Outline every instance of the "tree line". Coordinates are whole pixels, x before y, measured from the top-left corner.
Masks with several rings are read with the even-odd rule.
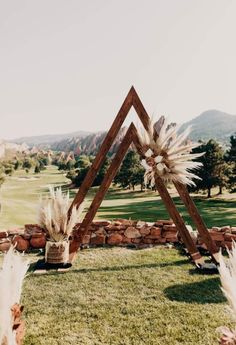
[[[37,174],[46,169],[46,166],[50,164],[51,163],[51,159],[45,154],[29,154],[31,155],[26,155],[13,158],[14,159],[2,160],[0,163],[0,186],[4,183],[6,176],[12,176],[16,170],[24,169],[26,173],[30,173],[28,172],[33,169],[34,173]]]
[[[230,136],[230,147],[226,150],[216,141],[212,139],[207,142],[200,142],[200,146],[194,149],[192,153],[205,152],[203,156],[197,159],[202,163],[202,166],[196,173],[202,180],[195,180],[196,187],[188,188],[192,191],[197,192],[201,191],[206,192],[208,197],[211,197],[213,188],[218,187],[218,194],[222,194],[224,188],[231,192],[236,192],[236,135]],[[142,191],[145,187],[143,183],[144,170],[140,163],[140,156],[134,151],[130,150],[124,159],[118,173],[113,182],[118,186],[125,189],[135,189],[136,186],[140,186]],[[59,170],[67,171],[67,176],[71,181],[72,185],[76,187],[80,187],[95,157],[92,156],[81,155],[69,160],[61,159],[55,162],[58,166]],[[102,181],[111,161],[111,158],[107,157],[96,178],[92,186],[99,186]]]

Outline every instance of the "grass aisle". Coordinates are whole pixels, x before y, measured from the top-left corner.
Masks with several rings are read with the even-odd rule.
[[[23,303],[25,307],[25,315],[27,323],[27,332],[24,345],[65,345],[69,344],[94,345],[98,344],[127,345],[145,344],[150,345],[171,345],[175,344],[192,345],[212,345],[217,344],[216,328],[221,325],[229,325],[229,321],[224,313],[225,301],[219,287],[219,276],[206,276],[195,274],[187,258],[182,256],[174,249],[157,248],[142,250],[134,250],[119,248],[111,249],[93,249],[80,252],[77,262],[67,274],[57,274],[51,273],[43,276],[31,275],[26,278],[23,291]]]

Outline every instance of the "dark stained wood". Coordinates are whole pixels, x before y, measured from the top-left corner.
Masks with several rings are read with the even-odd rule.
[[[142,123],[147,130],[149,122],[149,117],[138,95],[133,86],[132,86],[115,119],[101,146],[97,155],[81,186],[73,201],[68,214],[70,217],[71,211],[73,206],[79,207],[79,206],[83,201],[96,176],[104,161],[107,154],[125,119],[126,118],[131,107],[133,105]]]
[[[107,154],[132,105],[137,113],[145,129],[148,129],[150,119],[141,101],[134,88],[132,86],[102,144],[98,153],[76,196],[67,215],[70,216],[72,207],[74,206],[78,207],[83,201],[96,176],[104,161]],[[99,207],[127,151],[129,146],[133,142],[141,156],[144,157],[144,149],[141,144],[138,135],[137,130],[133,124],[131,124],[119,149],[109,168],[99,189],[77,233],[75,240],[72,244],[78,251],[81,242]],[[184,242],[195,263],[202,263],[204,262],[191,237],[182,218],[179,213],[162,179],[157,174],[156,179],[156,186],[160,195]],[[185,191],[181,186],[177,186],[180,195],[196,225],[206,244],[213,257],[216,258],[217,252],[214,242],[209,239],[209,234],[199,214],[197,209],[189,195],[187,189]]]
[[[82,241],[83,237],[87,234],[88,228],[92,222],[95,216],[97,211],[101,204],[105,196],[105,195],[109,188],[124,158],[126,153],[132,142],[132,135],[134,127],[133,123],[131,123],[115,156],[113,159],[111,164],[107,171],[101,184],[95,196],[85,217],[82,223],[75,239],[78,249]]]
[[[193,260],[196,264],[201,264],[205,263],[195,244],[187,228],[183,219],[179,213],[165,185],[165,184],[161,178],[156,174],[155,178],[155,182],[157,190],[158,190],[159,194],[163,201],[170,216],[175,224],[184,243],[187,249]]]
[[[147,130],[149,126],[150,120],[150,118],[141,101],[134,87],[131,87],[133,96],[132,103],[132,104],[142,123],[145,129]]]
[[[179,195],[188,211],[192,219],[195,224],[197,229],[208,249],[213,259],[218,263],[219,257],[218,252],[219,254],[219,251],[215,243],[212,239],[208,230],[196,206],[188,192],[187,187],[182,184],[178,183],[174,183]]]
[[[124,121],[132,105],[133,99],[133,88],[132,86],[122,105],[113,123],[102,144],[97,155],[81,186],[73,201],[69,210],[69,217],[73,206],[75,206],[78,208],[83,201],[96,176],[104,161],[108,152]]]

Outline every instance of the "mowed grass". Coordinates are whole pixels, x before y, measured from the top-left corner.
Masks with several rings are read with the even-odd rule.
[[[29,273],[25,280],[21,302],[25,305],[24,315],[27,326],[27,330],[24,345],[64,345],[68,344],[99,345],[137,345],[141,344],[156,345],[162,344],[169,345],[213,345],[218,343],[216,328],[222,325],[233,326],[225,310],[226,302],[221,291],[218,275],[206,276],[197,274],[187,257],[180,255],[177,250],[159,247],[142,250],[115,248],[91,249],[79,252],[77,260],[69,272],[65,273],[50,272],[44,275]],[[63,174],[57,171],[55,167],[50,167],[36,178],[33,173],[25,174],[22,170],[7,180],[1,188],[2,213],[0,219],[0,228],[7,228],[37,221],[36,217],[39,195],[47,193],[48,185],[63,185],[65,189],[68,181]],[[98,212],[97,217],[109,219],[122,218],[142,219],[152,221],[168,216],[163,204],[154,192],[128,192],[111,188],[108,193]],[[236,204],[234,197],[208,200],[195,195],[195,201],[208,226],[217,225],[235,225]],[[185,220],[190,223],[187,213],[176,194],[170,191]],[[97,188],[93,188],[87,198],[86,207],[88,207]],[[33,262],[40,257],[29,255]],[[72,198],[77,190],[71,190]],[[26,181],[25,176],[29,177]]]
[[[57,171],[56,167],[51,166],[39,174],[34,174],[32,171],[27,174],[24,170],[16,171],[13,176],[7,178],[0,189],[0,201],[2,210],[0,217],[0,228],[5,229],[23,225],[27,223],[35,223],[37,219],[37,211],[39,203],[40,195],[43,195],[48,192],[48,186],[51,185],[56,186],[68,183],[68,181],[64,175]]]
[[[2,207],[2,211],[0,219],[0,229],[5,229],[18,226],[22,226],[27,223],[33,223],[37,222],[37,213],[39,202],[39,196],[48,192],[48,186],[52,185],[56,186],[63,185],[66,191],[69,181],[62,172],[58,171],[56,167],[50,166],[44,171],[37,175],[31,172],[27,174],[23,171],[16,172],[12,177],[8,177],[6,181],[2,186],[0,190],[0,200]],[[169,216],[162,201],[155,192],[126,191],[112,187],[108,192],[96,216],[97,218],[108,219],[125,218],[140,219],[148,221],[154,221],[158,219],[169,218]],[[195,195],[193,197],[197,207],[208,227],[229,225],[236,226],[236,194],[224,194],[223,196],[207,199],[203,196]],[[169,190],[180,212],[187,223],[193,225],[190,217],[186,209],[179,198],[173,190]],[[94,195],[98,188],[96,187],[91,189],[86,199],[85,210],[88,208]],[[70,190],[71,199],[74,197],[77,190]]]
[[[137,345],[141,344],[154,345],[171,345],[175,344],[192,345],[211,345],[218,344],[216,328],[222,325],[232,326],[225,309],[226,303],[220,288],[219,277],[215,275],[211,276],[200,275],[196,273],[186,257],[179,254],[177,250],[160,247],[143,250],[136,250],[121,248],[92,249],[81,251],[75,264],[68,273],[59,273],[53,272],[43,275],[30,274],[25,280],[22,301],[25,307],[24,314],[27,326],[27,330],[24,345],[64,345],[68,344],[95,345],[103,344],[122,345]]]

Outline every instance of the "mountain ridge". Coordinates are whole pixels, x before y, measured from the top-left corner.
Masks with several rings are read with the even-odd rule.
[[[76,132],[61,134],[26,137],[16,139],[14,142],[18,144],[26,143],[30,147],[36,146],[43,149],[49,149],[68,152],[72,151],[76,154],[96,154],[107,132],[106,131],[94,133],[83,131],[76,131]],[[208,109],[189,121],[184,123],[180,128],[180,132],[189,126],[192,126],[192,131],[190,134],[190,138],[195,141],[199,140],[206,141],[210,139],[214,139],[220,142],[226,147],[229,143],[229,139],[232,134],[236,133],[236,115],[232,115],[222,111],[214,109]],[[112,146],[110,153],[115,153],[126,131],[124,126],[120,131]]]

